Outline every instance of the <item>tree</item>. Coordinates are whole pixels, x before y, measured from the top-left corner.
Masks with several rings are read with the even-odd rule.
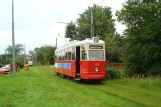
[[[24,49],[22,44],[16,44],[15,47],[15,60],[16,64],[17,64],[22,68],[24,65],[24,55],[21,53],[25,50]],[[12,46],[9,45],[6,49],[5,48],[6,53],[1,55],[3,60],[2,59],[2,64],[8,64],[12,63]]]
[[[2,55],[0,55],[0,69],[2,67],[3,61]]]
[[[79,18],[77,19],[78,29],[78,36],[77,38],[82,40],[86,38],[90,38],[91,36],[91,10],[93,11],[93,15],[94,29],[94,36],[97,36],[101,38],[99,39],[105,39],[105,37],[111,35],[109,36],[114,36],[115,32],[114,24],[114,20],[112,19],[112,15],[111,8],[107,7],[108,6],[103,7],[99,5],[94,4],[92,7],[88,7],[88,9],[87,9],[81,14],[79,14]]]
[[[73,23],[72,21],[68,24],[67,25],[65,29],[65,37],[67,38],[71,38],[71,40],[75,39],[75,38],[77,34],[77,29],[75,23]]]
[[[91,10],[93,11],[93,15],[94,29],[94,36],[96,36],[105,41],[106,47],[106,60],[110,62],[118,62],[120,58],[119,57],[120,51],[117,37],[118,35],[115,30],[114,26],[115,26],[113,18],[112,20],[112,15],[111,8],[106,6],[104,7],[99,5],[93,4],[93,6],[92,7],[88,7],[82,14],[79,14],[79,18],[77,20],[78,28],[77,26],[78,31],[78,35],[75,37],[79,40],[84,40],[86,38],[91,38]]]
[[[35,61],[35,52],[31,50],[30,49],[29,53],[28,53],[31,58],[32,61]]]
[[[160,49],[161,38],[160,33],[161,35],[161,0],[156,1],[154,0],[143,0],[141,3],[140,0],[131,1],[133,0],[128,0],[123,6],[122,10],[117,12],[116,14],[118,17],[118,22],[119,20],[122,24],[126,25],[127,29],[123,32],[126,36],[123,47],[124,55],[123,59],[127,65],[127,70],[131,73],[139,73],[155,75],[161,74],[161,48]]]
[[[15,55],[20,55],[24,50],[24,49],[22,44],[16,44],[15,47]],[[9,53],[7,54],[12,55],[12,46],[9,45],[5,51],[7,52],[5,53]]]
[[[56,48],[52,46],[43,46],[39,48],[35,48],[36,62],[36,63],[43,64],[54,64],[54,52]]]
[[[0,64],[5,65],[11,63],[12,60],[10,55],[9,55],[5,53],[6,54],[1,54],[0,57]]]
[[[20,66],[22,68],[24,65],[24,56],[22,55],[17,55],[16,58],[16,64]]]

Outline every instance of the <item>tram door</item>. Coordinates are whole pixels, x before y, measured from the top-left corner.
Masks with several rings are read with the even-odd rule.
[[[80,74],[80,46],[76,47],[76,75],[79,74]]]

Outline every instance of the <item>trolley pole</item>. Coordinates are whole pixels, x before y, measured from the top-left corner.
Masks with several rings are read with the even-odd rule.
[[[12,0],[12,56],[13,70],[13,75],[16,75],[15,66],[15,44],[14,31],[14,1]]]

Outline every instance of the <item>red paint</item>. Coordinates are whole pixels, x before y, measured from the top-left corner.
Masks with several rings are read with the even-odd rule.
[[[81,61],[80,67],[81,71],[80,74],[81,72],[81,78],[84,79],[105,79],[106,77],[106,62],[104,61]],[[98,68],[99,70],[97,73],[95,70],[95,68]]]
[[[87,79],[85,80],[96,79],[100,79],[102,80],[106,78],[106,62],[104,61],[80,61],[80,75],[81,79]],[[71,63],[71,70],[67,69],[65,69],[55,68],[55,72],[56,72],[67,75],[73,77],[75,77],[76,73],[76,62],[74,61],[56,61],[56,63]],[[98,68],[99,70],[97,73],[95,70],[95,68]]]

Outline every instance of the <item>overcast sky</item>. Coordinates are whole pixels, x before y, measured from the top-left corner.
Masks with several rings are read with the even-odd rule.
[[[64,37],[65,29],[66,24],[61,24],[56,22],[68,22],[73,21],[75,22],[78,17],[78,14],[83,12],[88,6],[92,6],[94,3],[99,4],[103,6],[107,6],[111,7],[113,14],[114,15],[116,11],[116,10],[120,10],[122,7],[122,3],[126,2],[124,0],[14,0],[15,8],[15,44],[19,43],[24,44],[25,44],[27,53],[29,50],[33,50],[35,47],[39,47],[45,44],[46,45],[54,45],[55,43],[55,39],[58,34],[63,37]],[[12,45],[12,32],[11,34],[12,27],[11,23],[12,15],[11,11],[12,5],[11,0],[0,0],[0,54],[3,54],[8,45]],[[118,23],[116,23],[116,28],[119,33],[122,33],[125,27]],[[58,46],[61,46],[65,44],[65,41],[60,37],[58,37]],[[116,20],[116,15],[112,17]]]

